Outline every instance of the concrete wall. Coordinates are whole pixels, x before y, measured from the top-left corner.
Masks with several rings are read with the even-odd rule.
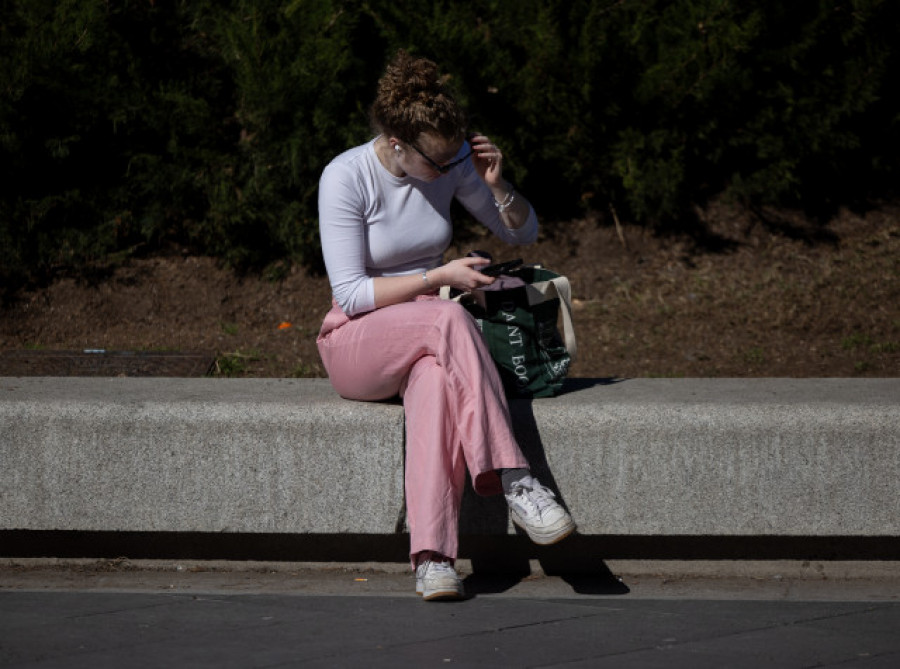
[[[400,404],[351,402],[338,398],[325,379],[293,379],[0,378],[0,530],[41,530],[352,534],[390,534],[403,530],[403,416]],[[519,440],[542,480],[558,490],[585,535],[900,536],[900,379],[645,379],[610,382],[572,379],[569,392],[557,398],[511,403]],[[502,499],[471,495],[464,500],[463,533],[511,533]]]

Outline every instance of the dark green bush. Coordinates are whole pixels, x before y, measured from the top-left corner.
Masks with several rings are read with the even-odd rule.
[[[78,268],[175,243],[218,256],[234,266],[259,267],[276,261],[318,265],[316,194],[319,173],[331,157],[370,136],[366,110],[385,62],[399,47],[433,58],[450,74],[477,127],[491,134],[504,149],[510,175],[550,221],[614,205],[620,215],[636,222],[691,225],[691,206],[723,194],[749,204],[799,205],[826,218],[837,207],[895,195],[898,160],[897,112],[888,86],[897,79],[898,4],[880,0],[814,3],[632,0],[411,1],[405,0],[240,0],[181,2],[58,0],[0,0],[0,277],[7,286],[63,268]]]

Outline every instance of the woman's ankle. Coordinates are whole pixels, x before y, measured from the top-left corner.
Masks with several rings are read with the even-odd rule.
[[[430,561],[439,563],[442,562],[449,562],[452,566],[455,562],[455,559],[448,557],[437,551],[429,550],[424,550],[416,554],[414,561],[416,567],[426,561]]]
[[[513,484],[531,475],[530,469],[524,468],[514,468],[512,469],[499,469],[497,471],[501,479],[501,483],[504,494],[510,494]]]

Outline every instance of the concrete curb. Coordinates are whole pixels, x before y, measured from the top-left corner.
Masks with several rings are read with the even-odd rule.
[[[556,600],[591,597],[724,600],[819,601],[896,602],[900,575],[898,563],[769,561],[748,563],[744,562],[611,561],[606,571],[579,576],[545,573],[539,561],[531,561],[526,573],[485,574],[469,561],[462,558],[455,566],[470,590],[496,597],[552,598]],[[280,596],[413,596],[409,563],[330,563],[114,560],[0,560],[0,591],[33,592],[182,592],[197,596],[205,594],[272,594]]]

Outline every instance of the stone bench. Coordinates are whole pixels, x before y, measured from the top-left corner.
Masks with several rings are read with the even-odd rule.
[[[403,475],[403,412],[399,403],[359,403],[340,399],[324,379],[8,378],[0,378],[0,531],[150,532],[321,535],[391,535],[404,532]],[[561,397],[510,403],[518,437],[539,478],[559,490],[584,536],[900,537],[900,379],[643,379],[616,381],[572,379]],[[468,535],[513,534],[502,500],[466,494],[461,530]]]

